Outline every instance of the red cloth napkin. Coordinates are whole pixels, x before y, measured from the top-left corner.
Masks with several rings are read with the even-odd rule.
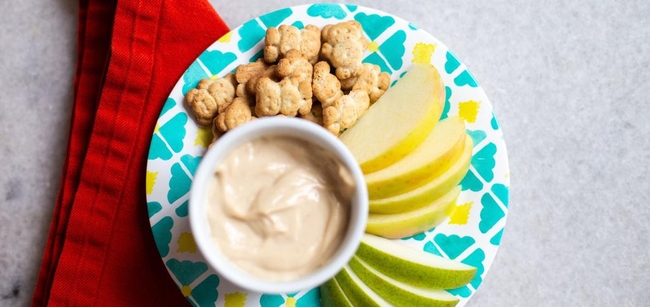
[[[149,145],[156,120],[169,92],[187,67],[206,47],[229,30],[206,0],[114,0],[108,1],[80,0],[79,9],[77,65],[74,83],[74,103],[67,155],[55,209],[32,306],[184,306],[189,305],[169,276],[156,249],[148,220],[145,196],[145,170]]]

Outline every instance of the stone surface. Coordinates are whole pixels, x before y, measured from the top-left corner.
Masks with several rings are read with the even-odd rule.
[[[650,161],[649,87],[650,41],[650,2],[640,0],[623,2],[609,1],[481,1],[461,2],[448,0],[427,2],[373,1],[357,1],[402,17],[438,37],[467,65],[488,94],[502,126],[509,151],[512,187],[511,207],[501,249],[483,284],[468,306],[644,306],[650,300],[648,268],[650,257],[648,252],[650,207],[645,203],[650,195],[649,165]],[[66,145],[71,107],[76,28],[76,2],[68,0],[0,1],[0,155],[5,162],[0,165],[0,306],[27,306],[31,297],[51,218]],[[211,1],[228,24],[234,27],[251,18],[280,7],[305,3],[301,1]]]

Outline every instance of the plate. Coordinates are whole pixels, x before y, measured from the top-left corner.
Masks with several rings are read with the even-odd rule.
[[[267,27],[290,24],[300,28],[308,24],[322,26],[352,19],[360,22],[370,42],[364,61],[379,65],[383,71],[390,73],[394,83],[415,62],[430,62],[438,69],[446,86],[446,100],[442,118],[457,114],[465,120],[468,132],[474,142],[473,155],[469,172],[461,183],[462,189],[455,211],[441,226],[399,241],[403,244],[477,267],[476,277],[467,286],[449,291],[461,299],[458,306],[464,306],[483,281],[499,247],[508,211],[509,186],[507,154],[501,131],[489,101],[481,87],[462,63],[438,40],[409,22],[384,12],[355,5],[333,4],[310,4],[277,10],[249,21],[225,35],[205,50],[190,66],[172,90],[161,112],[151,140],[146,176],[147,205],[152,232],[163,262],[182,293],[193,306],[319,306],[319,292],[317,288],[289,294],[279,295],[247,293],[232,285],[212,271],[198,252],[190,232],[188,216],[188,194],[194,172],[212,137],[210,129],[199,127],[183,101],[184,94],[203,78],[216,78],[234,70],[239,64],[255,60],[262,55],[263,39]]]

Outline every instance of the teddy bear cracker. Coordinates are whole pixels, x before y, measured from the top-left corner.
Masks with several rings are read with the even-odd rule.
[[[195,89],[190,90],[185,97],[199,125],[212,125],[215,140],[224,133],[259,117],[270,116],[297,116],[321,125],[333,134],[338,135],[351,127],[364,112],[383,95],[390,85],[390,74],[381,71],[378,65],[361,63],[369,42],[358,21],[348,21],[325,26],[322,30],[311,24],[301,29],[287,25],[267,28],[263,58],[237,67],[234,72],[216,80],[202,79]]]

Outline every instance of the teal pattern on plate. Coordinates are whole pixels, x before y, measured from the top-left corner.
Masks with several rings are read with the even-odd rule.
[[[364,31],[371,41],[373,41],[379,37],[386,30],[395,23],[395,19],[390,16],[383,16],[376,14],[367,14],[362,12],[355,15],[354,19],[360,23]]]
[[[185,195],[189,192],[192,178],[197,167],[201,157],[194,157],[188,154],[181,157],[179,162],[176,163],[171,166],[171,178],[169,182],[169,190],[167,194],[167,199],[169,203],[173,203]]]
[[[210,137],[210,129],[198,127],[184,101],[184,95],[202,79],[221,77],[241,64],[261,57],[264,35],[268,27],[289,24],[301,28],[308,24],[320,26],[350,20],[359,21],[370,42],[363,61],[379,65],[382,70],[391,74],[392,86],[414,62],[430,62],[438,69],[445,84],[445,103],[441,118],[458,115],[466,120],[468,134],[474,142],[473,155],[469,172],[461,182],[462,190],[456,205],[465,209],[454,211],[453,216],[439,226],[398,241],[429,253],[456,260],[477,267],[477,275],[467,286],[447,291],[460,298],[459,306],[464,306],[480,286],[493,260],[503,236],[509,203],[509,174],[506,151],[501,131],[488,99],[465,65],[452,54],[443,43],[407,21],[384,12],[351,4],[310,4],[274,11],[246,22],[210,46],[191,64],[175,86],[161,111],[150,145],[147,169],[147,207],[154,239],[163,261],[174,281],[192,306],[262,306],[266,307],[289,306],[320,306],[320,291],[316,288],[289,294],[264,294],[248,293],[220,279],[200,255],[191,236],[188,215],[188,196],[194,172],[207,146],[203,139]],[[468,102],[480,106],[468,114],[459,107]]]
[[[188,120],[188,115],[185,113],[178,113],[170,120],[159,127],[157,125],[153,135],[148,156],[149,160],[156,159],[169,160],[174,153],[179,153],[184,148],[183,140],[186,134],[185,125]],[[167,113],[167,110],[163,109],[163,113]]]
[[[325,19],[335,18],[336,19],[341,20],[347,16],[347,14],[340,5],[334,4],[312,4],[307,10],[307,14],[312,17],[321,17]]]
[[[281,9],[264,15],[259,17],[260,21],[264,24],[265,27],[275,27],[281,24],[287,17],[291,16],[292,12],[292,8],[284,8],[286,9]]]
[[[279,295],[267,294],[262,294],[259,302],[261,306],[277,307],[282,306],[288,306],[292,305],[298,307],[316,306],[316,305],[320,304],[320,291],[316,288],[315,288],[305,293],[295,293]]]

